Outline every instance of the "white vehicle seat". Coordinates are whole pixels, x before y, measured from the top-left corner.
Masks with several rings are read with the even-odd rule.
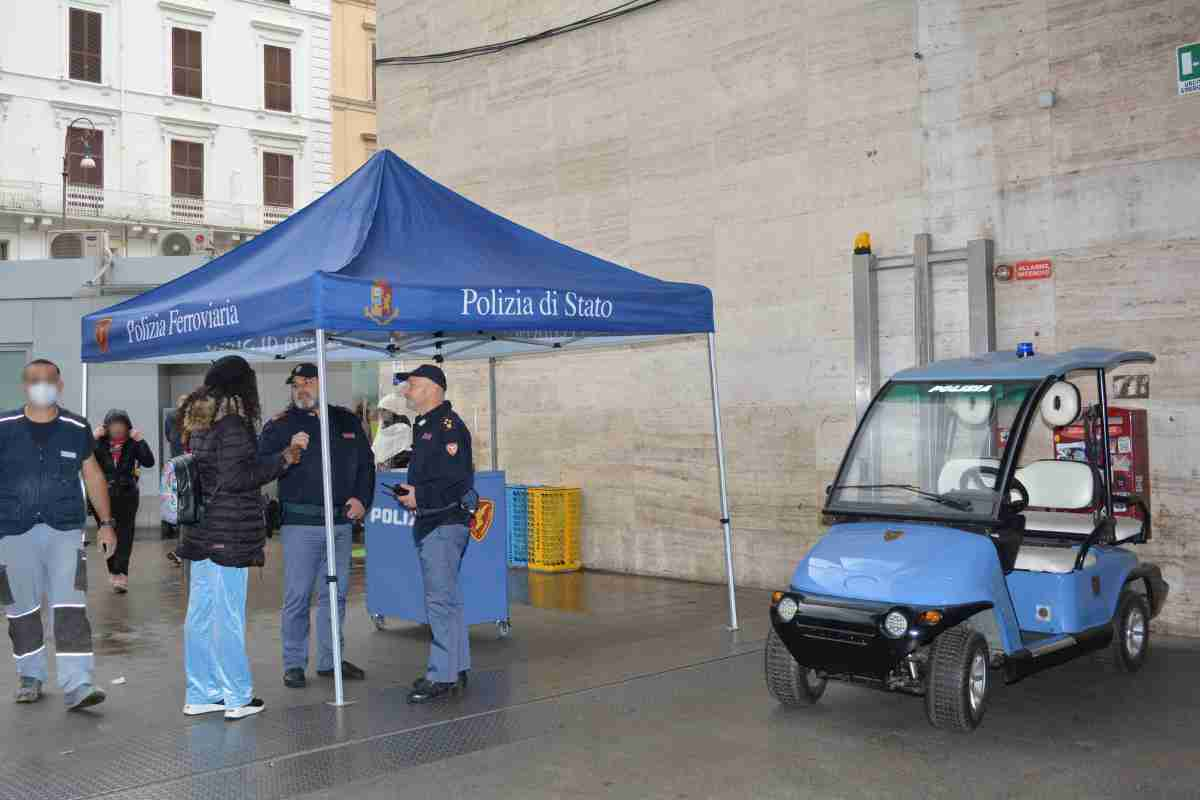
[[[1099,487],[1097,474],[1091,465],[1081,462],[1061,460],[1045,460],[1034,462],[1018,469],[1015,476],[1029,492],[1029,509],[1023,512],[1027,532],[1050,532],[1086,536],[1092,533],[1096,524],[1091,510],[1098,496]],[[1014,567],[1018,570],[1060,574],[1073,572],[1079,547],[1069,548],[1033,545],[1027,542],[1020,547]],[[1095,554],[1090,551],[1085,559],[1084,569],[1096,564]]]
[[[1019,570],[1060,574],[1072,573],[1078,555],[1079,547],[1068,548],[1045,546],[1031,546],[1024,543],[1018,553],[1014,569]],[[1085,559],[1084,568],[1090,568],[1096,564],[1096,554],[1090,549]]]
[[[999,459],[991,458],[960,458],[948,460],[939,474],[937,490],[939,494],[945,494],[959,489],[962,475],[972,468],[981,466],[999,469]],[[982,474],[981,479],[985,486],[994,484],[994,476],[989,474]]]

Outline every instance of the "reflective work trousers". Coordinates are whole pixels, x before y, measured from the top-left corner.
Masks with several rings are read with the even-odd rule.
[[[67,694],[86,684],[91,684],[94,664],[91,629],[86,610],[86,553],[81,546],[81,530],[61,531],[39,523],[24,534],[0,538],[0,563],[4,573],[0,581],[0,600],[5,606],[18,674],[48,683],[48,662],[42,622],[42,599],[44,594],[52,612],[58,686]]]

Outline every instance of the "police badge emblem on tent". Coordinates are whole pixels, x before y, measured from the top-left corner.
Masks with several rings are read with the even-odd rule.
[[[102,353],[108,353],[110,346],[110,335],[113,319],[109,317],[98,320],[95,324],[94,333],[95,340]]]
[[[370,293],[371,305],[364,309],[364,316],[380,325],[386,325],[393,321],[400,315],[393,305],[393,289],[387,281],[377,280],[372,285]]]

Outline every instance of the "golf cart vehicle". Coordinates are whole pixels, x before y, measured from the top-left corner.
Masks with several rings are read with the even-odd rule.
[[[937,727],[969,732],[981,723],[995,678],[1010,681],[1109,646],[1118,668],[1135,673],[1149,654],[1151,619],[1161,611],[1169,591],[1158,566],[1139,562],[1129,546],[1151,540],[1149,499],[1113,492],[1108,400],[1105,388],[1109,373],[1122,365],[1155,361],[1149,353],[1086,348],[1055,355],[1035,355],[1025,344],[1020,351],[944,361],[900,372],[880,390],[858,426],[823,509],[833,525],[797,566],[787,590],[773,593],[765,655],[766,682],[771,693],[787,707],[815,703],[831,679],[923,696],[928,720]],[[1055,459],[1055,435],[1082,417],[1093,462]],[[1085,407],[1081,387],[1098,401]]]

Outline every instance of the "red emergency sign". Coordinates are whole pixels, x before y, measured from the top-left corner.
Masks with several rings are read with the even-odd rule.
[[[1033,280],[1049,278],[1052,274],[1052,264],[1050,260],[1046,259],[1045,260],[1027,261],[1019,261],[1014,265],[1012,277],[1016,280]]]

